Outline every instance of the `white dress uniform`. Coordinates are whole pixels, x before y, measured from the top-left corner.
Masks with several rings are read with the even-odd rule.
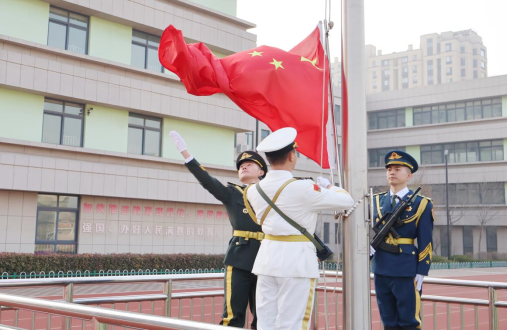
[[[285,330],[308,329],[312,312],[315,287],[319,277],[318,262],[315,245],[305,237],[274,210],[270,210],[261,225],[265,236],[255,261],[252,273],[258,275],[256,300],[258,321],[257,329],[281,329]],[[297,180],[287,185],[278,197],[275,203],[278,208],[294,221],[306,229],[310,234],[314,234],[319,211],[343,210],[352,206],[354,202],[350,195],[341,188],[335,187],[329,189],[321,188],[311,180]],[[260,183],[261,188],[271,200],[282,185],[294,177],[291,172],[283,170],[271,170]],[[258,192],[254,185],[247,190],[247,198],[256,215],[259,224],[268,206],[267,203]],[[274,143],[266,140],[287,139],[284,135],[276,137],[278,132],[289,129],[285,128],[275,132],[264,140],[258,147],[258,151],[264,151],[262,143]],[[295,137],[295,130],[291,128],[294,132],[289,137],[289,143],[293,142]],[[288,145],[286,140],[282,147]]]

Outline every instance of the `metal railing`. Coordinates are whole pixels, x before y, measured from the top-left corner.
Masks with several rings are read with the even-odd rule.
[[[111,270],[112,269],[104,270],[83,270],[85,271],[78,270],[74,271],[70,270],[66,271],[50,271],[47,273],[43,271],[41,272],[12,272],[14,273],[3,272],[0,276],[0,280],[5,279],[23,279],[46,278],[58,278],[81,277],[97,277],[120,276],[162,275],[181,274],[225,273],[225,268],[218,269],[212,268],[206,268],[204,269],[151,269]]]
[[[142,308],[142,304],[147,302],[151,304],[151,314],[155,315],[155,301],[162,301],[162,316],[171,317],[171,307],[173,298],[178,301],[178,318],[182,318],[182,299],[190,299],[191,303],[190,310],[190,318],[193,318],[194,302],[194,298],[210,298],[212,305],[212,321],[214,321],[216,311],[215,306],[215,298],[224,296],[223,290],[219,291],[204,291],[185,293],[173,293],[173,281],[200,281],[219,280],[223,281],[224,277],[224,273],[212,273],[210,274],[188,274],[166,275],[130,276],[94,277],[78,277],[60,278],[3,280],[0,281],[0,288],[29,287],[41,287],[39,286],[51,287],[60,286],[63,290],[62,300],[69,303],[94,304],[113,304],[113,308],[116,303],[127,303],[126,309],[129,310],[129,304],[134,303],[139,303],[139,311],[141,314]],[[133,296],[102,297],[96,298],[86,298],[74,299],[75,286],[99,284],[121,284],[124,283],[159,283],[163,284],[162,294],[153,294]],[[18,328],[18,316],[19,308],[8,307],[0,307],[0,310],[15,310],[14,326]],[[63,322],[62,329],[70,329],[72,322],[71,317],[65,317]],[[204,312],[201,307],[202,316],[200,321],[204,321]],[[204,307],[204,302],[201,302],[201,306]],[[82,328],[85,329],[84,323]],[[48,323],[51,323],[49,318]]]
[[[437,329],[438,320],[437,307],[437,303],[443,303],[446,305],[447,319],[447,329],[451,329],[451,304],[458,304],[460,308],[460,327],[464,330],[464,305],[472,306],[474,310],[474,325],[476,330],[479,329],[479,307],[486,307],[488,311],[488,328],[492,330],[498,330],[499,325],[498,314],[498,308],[507,308],[507,301],[498,301],[497,290],[507,290],[507,283],[478,281],[459,280],[425,277],[424,284],[429,284],[447,286],[482,288],[487,290],[488,300],[467,298],[426,295],[421,295],[421,301],[432,303],[433,313],[433,328]],[[335,325],[337,329],[339,325],[338,315],[339,317],[339,306],[338,293],[342,293],[342,288],[328,286],[328,287],[319,286],[317,289],[315,301],[317,303],[320,295],[326,294],[325,302],[328,302],[329,294],[336,297],[333,298],[335,303]],[[342,278],[342,272],[326,271],[325,273],[327,277]],[[314,328],[319,329],[319,318],[314,318]],[[424,303],[421,306],[421,316],[424,316]],[[376,296],[375,290],[371,290],[371,296]],[[424,328],[424,318],[421,319],[423,330]],[[316,306],[316,316],[318,316],[318,305]],[[369,277],[373,280],[373,274]]]
[[[111,304],[114,310],[116,304],[125,303],[127,312],[130,304],[139,303],[139,312],[143,311],[142,303],[151,303],[151,314],[155,315],[155,302],[162,302],[162,316],[171,317],[171,301],[176,299],[178,312],[174,317],[182,318],[188,316],[183,314],[183,300],[190,301],[188,308],[191,320],[195,318],[194,310],[201,309],[200,321],[204,321],[206,300],[212,305],[211,312],[211,321],[216,321],[217,314],[221,314],[221,308],[216,309],[215,298],[223,298],[224,290],[207,290],[192,292],[173,292],[173,281],[184,281],[223,280],[224,274],[212,274],[155,275],[146,276],[83,277],[44,279],[0,280],[0,288],[36,286],[61,286],[63,290],[63,301],[78,303],[84,305],[96,305]],[[488,329],[498,329],[499,324],[498,315],[498,308],[507,308],[507,301],[498,301],[497,290],[507,290],[507,283],[476,281],[444,279],[426,277],[424,283],[436,285],[481,288],[487,290],[487,299],[476,299],[427,295],[422,296],[421,316],[424,316],[425,307],[430,306],[433,313],[433,326],[436,330],[438,323],[437,309],[444,305],[447,312],[447,329],[451,328],[451,305],[459,305],[460,317],[460,327],[464,328],[465,315],[464,307],[473,307],[475,329],[479,329],[479,308],[488,310]],[[146,283],[154,283],[163,283],[163,293],[136,295],[114,296],[87,298],[74,298],[75,286],[97,284]],[[319,309],[319,305],[325,304],[325,328],[333,329],[333,325],[329,321],[334,320],[334,328],[338,329],[340,325],[339,317],[340,313],[340,301],[339,296],[342,292],[342,288],[327,286],[319,286],[316,291],[312,322],[315,330],[323,328],[322,321],[322,313]],[[342,273],[334,271],[324,271],[329,283],[332,279],[341,278]],[[16,312],[20,309],[0,301],[0,303],[10,307],[1,307],[1,310],[11,309]],[[71,317],[66,317],[62,327],[68,329],[71,325]],[[424,329],[425,319],[422,318],[422,325]],[[18,326],[17,319],[14,326]],[[371,296],[375,296],[374,290]]]
[[[29,272],[25,271],[19,272],[4,272],[0,274],[0,279],[17,279],[40,278],[57,278],[80,277],[96,277],[119,276],[154,275],[187,274],[214,273],[224,273],[226,269],[207,268],[203,269],[141,269],[137,270],[133,269],[129,270],[126,269],[122,270],[117,269],[115,270],[110,269],[106,270],[84,270],[50,271],[46,273],[45,271],[37,272],[33,271]],[[455,262],[431,263],[431,270],[442,269],[484,268],[507,267],[507,261],[479,261],[475,262]],[[342,264],[333,262],[325,262],[325,270],[342,270]],[[322,270],[322,261],[319,265]]]
[[[224,330],[228,328],[218,325],[150,315],[139,313],[120,311],[120,310],[86,306],[65,302],[65,303],[48,300],[29,298],[4,294],[0,294],[0,304],[6,305],[18,309],[22,309],[50,314],[63,316],[67,319],[74,318],[91,321],[93,329],[104,330],[110,325],[132,328],[148,329],[199,330]]]

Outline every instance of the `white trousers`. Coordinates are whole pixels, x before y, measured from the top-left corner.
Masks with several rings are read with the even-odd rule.
[[[314,295],[317,279],[303,278],[289,278],[258,275],[256,294],[257,326],[258,330],[308,330],[310,326],[310,321],[313,308]]]

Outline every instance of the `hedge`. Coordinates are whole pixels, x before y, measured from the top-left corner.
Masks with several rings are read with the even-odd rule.
[[[42,255],[19,253],[0,253],[0,274],[6,272],[10,274],[25,272],[45,273],[62,271],[66,272],[71,271],[75,272],[79,270],[83,272],[86,270],[92,271],[106,270],[127,270],[152,269],[163,270],[168,269],[172,270],[187,269],[220,269],[224,267],[224,254],[215,255],[199,254],[81,254],[74,255],[60,254],[52,254]]]

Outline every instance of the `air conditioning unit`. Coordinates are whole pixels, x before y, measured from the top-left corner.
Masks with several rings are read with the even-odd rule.
[[[251,149],[249,145],[244,144],[240,144],[236,146],[236,149],[237,153],[241,153],[247,151]]]

